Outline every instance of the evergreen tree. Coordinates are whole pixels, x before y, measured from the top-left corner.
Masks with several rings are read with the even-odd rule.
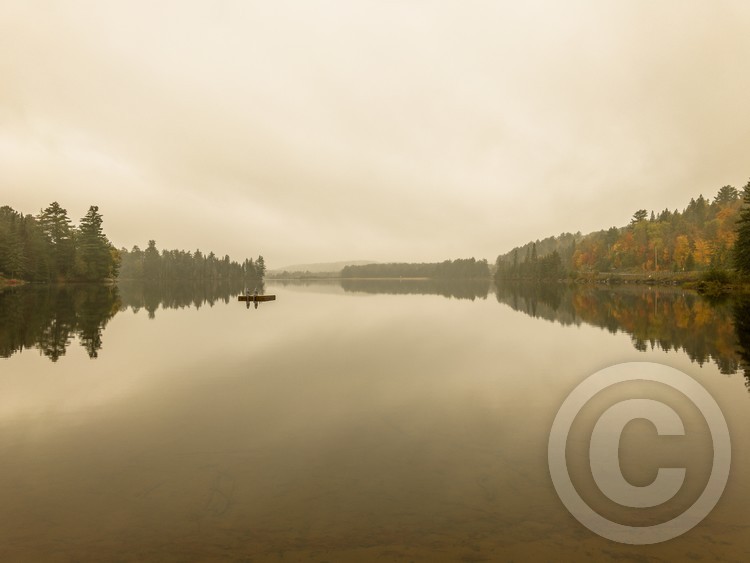
[[[737,237],[734,249],[734,260],[737,271],[744,276],[750,275],[750,180],[743,189],[743,199],[741,212],[737,224]]]
[[[96,206],[91,206],[86,214],[80,221],[76,243],[77,250],[76,273],[82,279],[93,281],[100,280],[112,276],[115,272],[115,260],[110,251],[110,244],[103,232],[102,227],[103,220]]]
[[[737,189],[730,185],[726,185],[721,188],[717,194],[714,199],[715,204],[723,205],[734,202],[740,197],[739,193]]]
[[[21,236],[23,217],[7,205],[0,209],[0,271],[10,275],[12,278],[23,277],[25,270],[25,258],[22,238]]]
[[[65,277],[73,271],[75,254],[73,231],[66,210],[60,206],[58,202],[54,202],[41,212],[37,219],[40,228],[48,244],[48,251],[52,269],[51,274],[56,277]]]
[[[199,279],[204,279],[205,275],[205,262],[204,257],[200,249],[196,249],[192,256],[193,272],[193,277]]]
[[[71,280],[97,281],[107,278],[117,278],[122,268],[122,278],[128,279],[173,280],[240,280],[249,276],[256,280],[263,278],[251,260],[244,263],[232,261],[228,255],[219,260],[214,253],[204,256],[199,249],[194,253],[178,250],[166,250],[159,254],[155,241],[149,241],[149,247],[145,252],[134,246],[131,252],[124,248],[118,250],[110,243],[102,229],[103,221],[97,206],[91,206],[76,229],[71,226],[66,211],[56,201],[35,217],[21,214],[6,206],[0,207],[0,275],[32,281]],[[265,274],[265,265],[260,258],[260,270]]]
[[[161,262],[159,252],[156,247],[155,241],[153,240],[149,240],[147,249],[144,251],[143,266],[143,273],[144,279],[151,280],[157,280],[160,276],[160,266]]]
[[[122,248],[120,252],[122,259],[122,266],[120,272],[120,276],[124,279],[143,279],[144,275],[144,252],[135,244],[129,253],[125,248]]]
[[[21,239],[18,230],[10,231],[5,247],[5,267],[12,277],[22,277],[25,272],[25,259]]]
[[[25,262],[25,270],[24,279],[38,281],[48,280],[51,276],[51,261],[50,263],[48,244],[35,218],[31,215],[26,215],[23,219],[21,225],[21,237],[24,250]]]
[[[645,220],[648,216],[648,212],[644,209],[640,209],[634,213],[632,218],[631,221],[631,225]]]
[[[266,269],[263,256],[259,255],[255,262],[255,269],[257,277],[262,279],[265,277]]]

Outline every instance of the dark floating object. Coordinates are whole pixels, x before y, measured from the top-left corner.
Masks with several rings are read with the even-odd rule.
[[[273,301],[277,300],[275,295],[255,295],[251,294],[249,295],[239,295],[238,299],[241,301],[258,302]]]
[[[238,296],[239,301],[245,301],[248,309],[251,302],[253,303],[256,310],[259,302],[272,301],[276,299],[276,295],[265,295],[259,294],[257,287],[251,294],[250,289],[246,287],[241,295]]]

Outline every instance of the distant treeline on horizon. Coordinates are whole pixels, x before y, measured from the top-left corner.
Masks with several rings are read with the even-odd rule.
[[[157,250],[155,240],[150,240],[146,249],[142,250],[136,245],[129,251],[124,248],[120,250],[121,264],[120,278],[136,280],[244,280],[256,282],[263,280],[266,270],[263,256],[259,256],[254,262],[252,258],[246,259],[241,263],[231,260],[228,254],[219,259],[213,252],[205,255],[199,250],[193,252],[178,250]]]
[[[341,271],[341,278],[429,278],[452,279],[478,279],[491,277],[487,259],[477,260],[473,257],[468,259],[447,260],[439,263],[378,263],[362,265],[352,265],[344,267]]]
[[[77,227],[72,225],[66,210],[54,202],[35,216],[20,213],[8,206],[0,207],[0,276],[35,282],[84,281],[99,281],[118,278],[158,281],[175,280],[233,280],[262,281],[266,270],[263,257],[236,262],[226,255],[221,259],[212,252],[204,255],[199,249],[194,252],[179,250],[157,250],[155,241],[151,240],[143,251],[136,245],[129,252],[126,248],[117,249],[109,240],[102,230],[103,220],[97,206],[91,206]]]

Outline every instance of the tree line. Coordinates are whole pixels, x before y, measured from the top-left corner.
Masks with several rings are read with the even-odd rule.
[[[488,264],[486,259],[478,260],[472,257],[468,259],[445,260],[439,263],[383,263],[345,266],[341,271],[341,278],[427,278],[450,279],[471,279],[490,278],[490,273]]]
[[[96,281],[119,278],[157,281],[178,280],[224,280],[258,282],[263,280],[266,270],[263,257],[236,262],[227,255],[219,259],[212,251],[205,255],[199,250],[192,252],[177,250],[158,250],[152,239],[144,251],[135,245],[130,251],[124,248],[118,250],[109,240],[103,230],[103,219],[97,206],[92,206],[75,227],[66,210],[56,201],[35,215],[25,215],[7,206],[0,208],[0,276],[35,282]]]
[[[102,229],[102,218],[97,206],[91,206],[77,227],[73,225],[66,211],[56,201],[35,216],[22,214],[7,206],[0,208],[0,274],[28,281],[94,281],[118,276],[120,262],[119,253],[107,238]]]
[[[261,282],[265,276],[266,270],[263,256],[258,256],[255,262],[251,257],[241,262],[234,261],[227,255],[219,259],[212,251],[205,255],[199,250],[192,252],[180,250],[165,250],[159,251],[154,240],[150,240],[145,250],[141,250],[136,244],[130,251],[124,248],[120,250],[122,264],[120,275],[122,279],[157,281],[193,280],[200,281],[214,280]]]
[[[568,275],[602,272],[623,272],[646,273],[661,271],[673,272],[735,269],[739,274],[750,275],[750,181],[741,192],[731,186],[722,187],[712,201],[701,196],[692,199],[683,211],[665,209],[659,214],[639,208],[633,215],[628,226],[614,227],[584,235],[580,233],[567,233],[527,243],[499,256],[496,261],[496,280],[519,279],[558,279]]]

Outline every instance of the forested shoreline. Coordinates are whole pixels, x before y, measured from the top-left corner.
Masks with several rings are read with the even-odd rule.
[[[583,235],[579,233],[567,233],[529,242],[497,257],[495,278],[498,283],[511,280],[557,280],[595,275],[628,274],[646,277],[669,273],[699,272],[706,278],[727,281],[733,275],[743,278],[750,275],[750,181],[741,192],[730,185],[722,187],[712,201],[701,196],[692,199],[683,211],[665,209],[661,213],[639,209],[633,215],[629,225],[622,227],[613,227]]]
[[[723,186],[712,201],[701,196],[692,199],[682,211],[666,209],[658,213],[637,209],[628,226],[615,227],[586,234],[567,233],[529,242],[497,257],[495,264],[495,282],[502,283],[510,280],[555,281],[608,276],[614,281],[620,276],[662,277],[671,274],[674,282],[689,280],[688,273],[700,274],[707,281],[725,285],[738,280],[746,284],[750,274],[750,185],[749,181],[741,192],[732,186]],[[150,240],[144,250],[137,246],[117,249],[102,230],[103,219],[97,206],[92,206],[75,227],[64,208],[54,202],[35,216],[21,213],[7,206],[0,208],[0,286],[9,279],[37,282],[99,281],[121,279],[156,281],[230,281],[261,282],[267,273],[263,256],[236,261],[225,255],[221,258],[212,252],[158,249],[155,240]],[[340,272],[340,278],[375,278],[482,279],[491,277],[488,261],[470,258],[431,263],[378,263],[346,266]]]
[[[119,251],[121,260],[120,279],[158,281],[200,281],[213,280],[260,282],[264,279],[266,268],[263,256],[258,256],[255,261],[250,257],[241,262],[234,261],[227,255],[219,259],[212,251],[205,255],[199,250],[193,252],[178,250],[158,250],[154,240],[150,240],[146,249],[142,250],[136,245],[129,251],[123,248]]]
[[[77,226],[73,226],[66,210],[54,202],[35,216],[22,214],[7,206],[0,208],[0,274],[26,281],[42,282],[63,281],[97,281],[118,276],[120,262],[118,252],[105,235],[102,228],[103,220],[97,206],[91,206]]]
[[[341,278],[424,278],[447,279],[481,279],[490,277],[490,272],[487,260],[477,260],[473,257],[468,259],[445,260],[439,263],[377,263],[362,265],[353,265],[344,267],[341,271]]]
[[[155,240],[150,240],[145,251],[136,246],[129,250],[123,248],[117,249],[103,231],[103,218],[97,206],[92,206],[75,227],[66,210],[56,201],[35,215],[25,215],[7,206],[0,207],[0,286],[5,279],[29,282],[99,282],[107,280],[126,279],[153,281],[235,281],[262,282],[266,269],[263,257],[247,258],[240,262],[234,261],[227,255],[219,258],[212,251],[205,255],[200,251],[166,250],[158,251]]]

